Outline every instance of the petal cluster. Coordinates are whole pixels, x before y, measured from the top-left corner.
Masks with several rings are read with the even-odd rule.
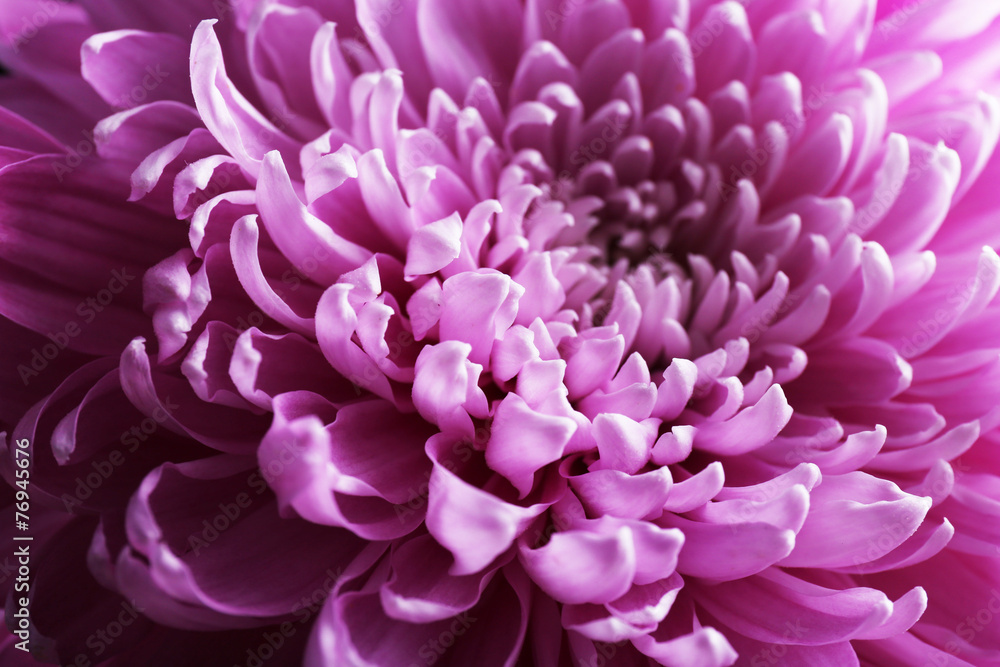
[[[39,554],[31,597],[33,655],[44,662],[105,664],[497,665],[988,664],[1000,660],[998,557],[1000,385],[1000,235],[996,232],[1000,75],[990,51],[1000,30],[1000,3],[638,0],[342,0],[189,0],[160,8],[135,2],[19,0],[0,9],[5,77],[0,83],[0,328],[5,341],[2,474],[15,481],[17,441],[30,442]]]

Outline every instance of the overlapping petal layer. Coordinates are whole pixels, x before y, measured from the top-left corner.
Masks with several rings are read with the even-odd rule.
[[[16,440],[30,442],[40,553],[31,601],[34,655],[42,661],[161,665],[275,662],[311,665],[563,665],[984,664],[1000,659],[1000,634],[992,626],[998,555],[1000,384],[1000,239],[995,230],[1000,74],[992,52],[1000,3],[581,0],[416,1],[190,0],[159,9],[136,2],[17,0],[1,8],[2,61],[13,75],[0,80],[0,330],[4,334],[3,475],[14,481]],[[121,640],[94,640],[125,604],[136,612]],[[63,604],[69,580],[87,582],[83,596]]]

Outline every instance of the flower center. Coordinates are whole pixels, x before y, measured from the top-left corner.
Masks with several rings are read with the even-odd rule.
[[[559,237],[557,245],[587,247],[592,251],[591,264],[614,268],[622,263],[631,271],[643,266],[649,267],[657,277],[687,273],[687,256],[696,254],[728,265],[729,233],[712,222],[724,208],[728,198],[719,186],[720,167],[710,162],[702,163],[683,157],[658,163],[653,144],[646,136],[635,135],[622,142],[611,160],[597,158],[583,165],[575,175],[567,177],[565,172],[557,179],[541,186],[546,195],[543,200],[560,201],[575,218],[575,227]]]

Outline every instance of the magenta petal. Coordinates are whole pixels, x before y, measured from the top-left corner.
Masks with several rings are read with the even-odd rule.
[[[148,30],[156,28],[173,33],[186,39],[190,37],[199,19],[212,14],[205,11],[211,6],[206,0],[180,0],[168,8],[159,6],[136,6],[118,3],[113,0],[84,0],[81,4],[86,7],[91,19],[99,29],[108,30],[125,25],[129,25]],[[227,16],[231,10],[227,8],[212,8]]]
[[[593,420],[593,434],[596,441],[600,457],[599,464],[601,469],[620,471],[634,476],[649,460],[659,422],[655,420],[647,420],[643,422],[637,422],[624,415],[610,414],[600,414]]]
[[[431,274],[441,270],[459,257],[461,250],[462,221],[457,213],[450,217],[422,227],[415,232],[408,243],[407,260],[405,271],[408,277]]]
[[[839,642],[817,646],[802,646],[791,644],[775,644],[751,639],[738,635],[732,638],[733,646],[741,656],[748,656],[753,660],[776,660],[776,654],[781,654],[781,663],[789,665],[828,665],[859,667],[858,657],[852,642]],[[801,632],[801,626],[796,626],[793,621],[786,630],[790,639],[794,639],[796,634]]]
[[[331,126],[347,130],[351,124],[349,105],[344,103],[349,99],[350,85],[354,79],[341,50],[334,23],[327,22],[316,31],[311,47],[310,59],[313,82],[312,86],[320,111]]]
[[[740,454],[760,447],[769,442],[780,432],[791,416],[792,412],[779,385],[773,385],[754,406],[745,409],[736,416],[724,422],[704,425],[697,430],[695,438],[695,446],[705,450],[728,455]]]
[[[301,281],[296,277],[287,291],[280,291],[269,282],[263,273],[259,253],[260,228],[252,216],[247,216],[236,221],[232,229],[230,248],[234,267],[240,282],[250,298],[271,318],[304,335],[315,335],[315,317],[302,317],[286,299],[289,294],[301,285]]]
[[[234,347],[227,372],[237,390],[249,403],[270,411],[274,397],[290,391],[309,391],[326,396],[335,403],[346,403],[358,397],[354,387],[344,378],[330,377],[329,368],[316,344],[309,341],[294,333],[277,336],[265,334],[252,327],[230,342]],[[302,369],[296,373],[291,372],[292,368]],[[305,369],[314,371],[311,376]]]
[[[150,363],[143,338],[137,338],[122,353],[120,371],[122,387],[131,402],[142,412],[175,433],[187,435],[217,450],[237,454],[245,454],[253,451],[253,443],[258,442],[267,422],[254,415],[241,415],[235,426],[231,421],[237,419],[234,414],[235,409],[222,405],[206,404],[197,397],[186,379],[182,380],[163,374]]]
[[[319,586],[328,575],[323,568],[345,568],[366,546],[365,542],[345,533],[339,540],[318,540],[316,535],[325,531],[308,523],[280,519],[273,497],[265,495],[266,483],[243,459],[232,458],[228,460],[213,459],[157,469],[148,477],[130,505],[128,521],[130,542],[149,559],[152,576],[168,594],[179,600],[236,616],[281,616],[289,613],[297,599]],[[246,553],[257,552],[245,561],[254,572],[282,563],[296,563],[282,575],[270,579],[268,586],[242,587],[240,576],[218,576],[223,572],[233,573],[232,553]],[[278,539],[264,542],[251,538],[262,531],[272,532]],[[219,530],[217,526],[226,524],[229,529]],[[207,515],[207,528],[200,522]]]
[[[742,579],[763,570],[787,556],[794,548],[795,532],[764,522],[751,522],[735,525],[701,523],[666,515],[659,521],[662,525],[681,529],[686,537],[686,543],[678,565],[678,571],[686,575],[714,580],[730,581]]]
[[[478,602],[483,591],[495,574],[495,570],[491,569],[465,576],[452,576],[448,571],[451,561],[450,555],[428,535],[423,535],[403,544],[392,554],[393,574],[380,590],[381,601],[386,614],[394,618],[412,623],[425,623],[447,619],[468,610]]]
[[[593,471],[570,478],[570,484],[588,511],[597,515],[608,515],[632,519],[644,519],[658,517],[662,512],[672,486],[672,478],[668,467],[664,467],[655,471],[634,475],[611,469]]]
[[[430,466],[424,455],[424,443],[433,431],[417,420],[401,415],[388,403],[376,400],[350,404],[340,409],[335,420],[328,428],[331,440],[331,462],[338,474],[355,479],[358,484],[357,495],[379,495],[390,502],[401,503],[412,500],[415,493],[430,471]],[[347,491],[353,485],[346,479],[336,481],[337,489]],[[356,445],[363,442],[366,446],[362,448]]]
[[[577,427],[573,420],[566,417],[547,415],[531,410],[519,396],[512,394],[503,400],[495,410],[491,437],[486,449],[486,463],[493,469],[507,477],[524,498],[533,486],[534,473],[541,467],[559,459]]]
[[[907,539],[916,529],[930,508],[930,499],[905,494],[891,483],[877,480],[859,471],[845,475],[828,475],[810,496],[812,508],[796,540],[796,547],[781,564],[793,567],[845,567],[866,562],[871,551],[871,535],[878,535],[879,544],[878,557],[886,554]],[[853,530],[845,532],[842,527],[851,525]]]
[[[418,3],[396,6],[385,0],[359,0],[356,4],[358,21],[365,26],[377,25],[381,28],[365,35],[370,41],[374,53],[383,67],[395,67],[403,71],[411,82],[410,92],[418,106],[422,106],[434,87],[420,40],[411,37],[417,31],[418,11]],[[391,16],[393,20],[383,21],[386,15]]]
[[[190,88],[185,85],[188,52],[187,43],[174,35],[136,31],[117,31],[94,36],[84,43],[82,53],[82,75],[101,95],[104,100],[116,108],[131,108],[140,104],[158,100],[172,100],[193,104]]]
[[[212,321],[194,343],[189,353],[182,363],[182,372],[191,384],[193,390],[202,400],[245,409],[250,408],[250,404],[240,394],[228,373],[231,356],[230,346],[238,337],[236,330],[220,322]]]
[[[278,5],[272,5],[252,16],[247,32],[250,72],[268,108],[285,110],[287,117],[280,119],[279,124],[300,136],[311,137],[324,129],[320,122],[322,118],[313,93],[313,80],[310,72],[312,41],[323,22],[321,16],[310,7],[288,8]]]
[[[931,238],[941,225],[951,203],[952,197],[958,186],[961,164],[955,152],[944,146],[932,146],[915,139],[910,141],[911,160],[929,166],[907,177],[895,205],[869,236],[891,252],[899,252],[920,248]]]
[[[777,570],[770,570],[756,577],[722,584],[713,588],[705,588],[701,602],[717,618],[746,636],[765,642],[783,642],[782,635],[787,629],[784,623],[798,618],[803,629],[795,642],[805,645],[820,645],[878,634],[877,629],[896,622],[893,603],[880,591],[864,588],[831,591]],[[912,606],[921,607],[919,592],[899,599],[901,616],[907,616],[911,623],[914,619],[908,608]],[[738,595],[724,595],[727,590],[740,591]]]
[[[316,311],[316,326],[319,345],[325,357],[333,367],[351,382],[384,398],[393,398],[393,389],[389,381],[373,359],[356,343],[352,339],[358,325],[358,316],[351,304],[349,297],[352,285],[339,284],[330,287],[321,298]]]
[[[511,89],[511,99],[515,104],[523,101],[535,99],[542,88],[551,83],[561,81],[574,85],[577,75],[576,70],[555,45],[550,42],[541,41],[532,44],[521,58]]]
[[[675,482],[671,489],[664,505],[665,510],[676,513],[684,513],[700,507],[716,496],[723,487],[724,483],[723,465],[719,462],[713,462],[700,472],[684,480]]]
[[[394,539],[410,533],[422,521],[424,509],[420,496],[421,486],[426,483],[428,464],[423,460],[422,447],[426,432],[412,431],[413,424],[397,414],[392,406],[382,401],[367,401],[345,408],[327,428],[311,410],[323,405],[328,412],[333,407],[322,398],[307,392],[284,394],[275,401],[276,417],[258,452],[259,463],[282,507],[289,507],[312,522],[343,527],[368,540]],[[371,424],[365,421],[373,415],[394,418],[400,432],[408,437],[386,441],[392,447],[357,450],[355,444],[367,436]],[[400,456],[410,464],[396,468],[394,455]]]
[[[264,155],[273,150],[278,150],[287,158],[295,157],[298,148],[294,141],[286,135],[251,105],[235,88],[226,73],[221,46],[214,28],[215,21],[203,21],[198,27],[193,38],[191,50],[191,77],[195,102],[207,127],[221,144],[236,158],[247,172],[255,176],[259,171]],[[298,165],[293,159],[289,164]]]
[[[735,663],[738,655],[722,633],[712,627],[705,627],[687,635],[663,642],[658,642],[648,635],[633,640],[634,645],[644,654],[669,667],[680,667],[695,661],[708,667],[724,667]]]
[[[264,157],[257,188],[257,199],[264,225],[280,250],[290,259],[300,271],[318,283],[328,285],[336,281],[338,276],[363,264],[372,255],[368,251],[340,237],[321,221],[310,214],[295,193],[281,157],[275,152],[270,152]]]
[[[567,361],[566,382],[571,400],[589,394],[611,379],[624,351],[624,338],[617,336],[606,338],[588,338],[580,342],[572,357]]]
[[[474,430],[472,416],[483,418],[488,414],[486,397],[478,387],[482,367],[467,360],[472,348],[467,344],[451,341],[421,349],[414,368],[413,395],[414,405],[424,418],[437,425],[443,430],[470,433]]]
[[[455,465],[448,457],[447,451],[461,451],[462,447],[450,443],[446,436],[434,436],[427,442],[427,451],[434,464],[427,504],[427,528],[439,543],[451,552],[455,560],[450,572],[455,575],[469,574],[480,571],[511,546],[516,538],[530,522],[548,507],[548,502],[525,507],[511,504],[466,482],[448,468]]]
[[[443,285],[440,331],[443,338],[467,342],[473,347],[469,359],[475,363],[486,364],[494,343],[513,322],[517,311],[517,303],[525,290],[501,273],[482,271],[484,272],[462,274],[446,280]]]
[[[479,604],[453,617],[430,623],[412,623],[396,620],[386,615],[381,606],[377,589],[345,593],[330,598],[315,626],[311,646],[304,663],[309,667],[319,667],[330,664],[359,665],[405,665],[423,650],[424,656],[434,656],[437,663],[454,665],[477,664],[486,667],[502,667],[514,663],[519,652],[527,623],[527,587],[513,571],[506,571],[503,575],[495,577],[485,591]]]
[[[724,2],[709,8],[701,25],[694,29],[695,33],[702,32],[708,34],[712,34],[721,30],[721,34],[710,42],[695,59],[696,69],[699,73],[698,90],[705,92],[714,91],[723,84],[734,79],[746,80],[755,63],[756,51],[750,35],[746,12],[742,6],[734,2]]]
[[[613,527],[605,523],[598,532],[583,531],[561,532],[554,534],[547,545],[537,549],[520,549],[520,557],[525,569],[541,589],[558,601],[569,604],[610,602],[624,594],[632,584],[636,569],[636,554],[631,532],[626,526]],[[601,580],[593,580],[591,572],[603,572]]]
[[[999,664],[1000,554],[1000,241],[996,182],[1000,175],[1000,0],[578,0],[173,0],[2,0],[0,14],[0,464],[8,539],[30,474],[33,569],[30,591],[17,591],[15,539],[0,551],[0,592],[10,593],[0,655],[18,651],[18,592],[29,596],[30,652],[40,661],[120,667],[200,664],[490,667],[961,664]],[[94,648],[122,600],[142,608],[120,639]]]
[[[696,383],[697,375],[697,368],[692,362],[682,359],[675,359],[664,373],[663,381],[659,385],[656,405],[652,415],[667,421],[676,418],[690,399]]]
[[[912,367],[898,355],[892,347],[878,340],[869,338],[859,338],[824,350],[811,356],[805,373],[787,389],[791,397],[834,405],[864,404],[892,398],[909,386],[912,380]],[[869,380],[864,386],[859,386],[843,370],[851,367],[853,374],[864,368]],[[827,389],[820,394],[816,383],[821,376]]]
[[[420,4],[416,15],[427,62],[436,84],[455,98],[461,98],[474,78],[480,76],[499,82],[509,82],[516,65],[515,52],[505,47],[520,40],[521,31],[521,12],[516,3],[505,0],[489,5],[473,6],[447,0],[429,0]],[[451,39],[452,52],[447,55],[441,50],[427,47],[443,39]],[[454,35],[462,35],[457,40]]]

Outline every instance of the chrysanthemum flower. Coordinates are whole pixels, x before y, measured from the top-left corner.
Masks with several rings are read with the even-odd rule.
[[[4,0],[0,125],[0,312],[5,478],[17,482],[18,458],[30,453],[30,528],[4,513],[5,665],[272,665],[505,667],[783,665],[979,665],[1000,663],[1000,284],[998,175],[1000,2],[837,0],[179,0]],[[19,587],[16,535],[31,535],[30,589]]]

